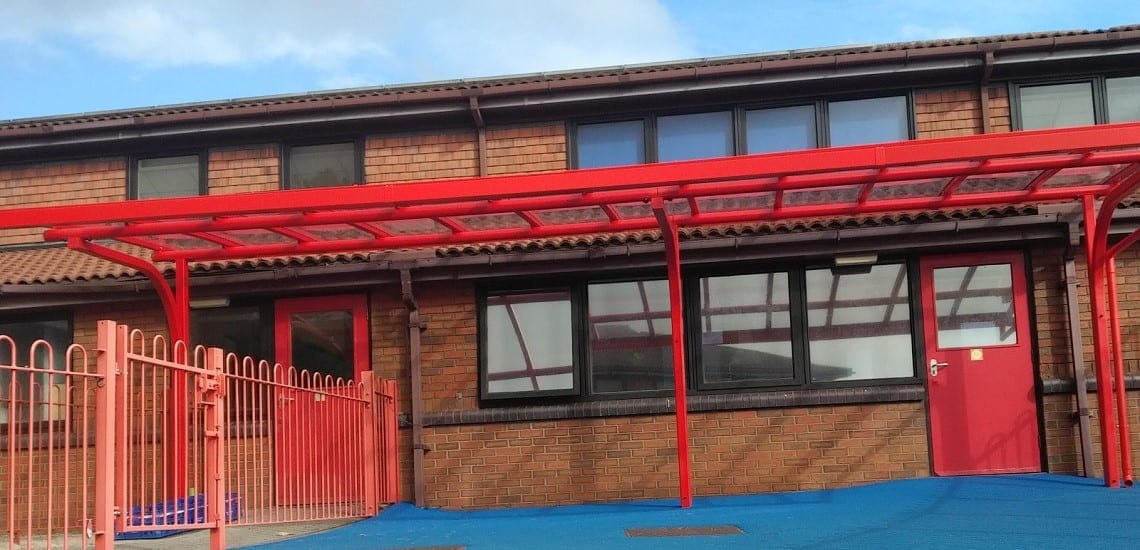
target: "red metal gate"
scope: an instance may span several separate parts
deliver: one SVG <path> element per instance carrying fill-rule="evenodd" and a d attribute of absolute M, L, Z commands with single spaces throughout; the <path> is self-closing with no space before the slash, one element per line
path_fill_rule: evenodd
<path fill-rule="evenodd" d="M 54 351 L 43 340 L 32 344 L 31 361 L 20 361 L 15 342 L 0 335 L 0 358 L 12 358 L 0 365 L 0 439 L 0 479 L 9 490 L 0 508 L 8 544 L 58 544 L 111 549 L 115 538 L 155 536 L 183 530 L 210 529 L 212 548 L 225 548 L 225 526 L 232 526 L 370 516 L 397 499 L 395 383 L 366 375 L 359 382 L 307 388 L 298 386 L 290 368 L 228 354 L 217 348 L 187 350 L 181 342 L 171 347 L 163 336 L 151 338 L 110 321 L 99 321 L 97 353 L 90 353 L 79 345 L 67 348 L 64 362 L 54 361 Z M 319 504 L 278 506 L 272 473 L 279 467 L 274 452 L 274 396 L 282 391 L 319 393 L 347 418 L 352 418 L 360 436 L 351 444 L 325 440 L 317 430 L 305 440 L 313 448 L 335 446 L 354 482 L 330 488 L 316 470 L 300 477 L 305 490 L 330 496 Z M 165 419 L 181 405 L 188 425 L 171 435 Z M 169 455 L 185 452 L 186 464 L 171 475 Z M 186 395 L 172 395 L 170 387 L 186 387 Z"/>

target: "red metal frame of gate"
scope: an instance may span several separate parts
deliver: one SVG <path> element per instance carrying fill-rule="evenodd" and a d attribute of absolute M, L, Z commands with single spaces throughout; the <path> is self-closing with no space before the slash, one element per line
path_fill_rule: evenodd
<path fill-rule="evenodd" d="M 1124 484 L 1131 484 L 1129 445 L 1118 446 L 1113 424 L 1113 396 L 1118 393 L 1119 437 L 1128 440 L 1122 372 L 1109 364 L 1112 344 L 1106 323 L 1116 307 L 1105 308 L 1106 284 L 1112 277 L 1112 257 L 1140 238 L 1138 232 L 1109 247 L 1108 231 L 1114 208 L 1140 186 L 1140 122 L 1110 125 L 984 135 L 564 172 L 420 182 L 3 210 L 0 228 L 48 227 L 44 237 L 139 270 L 153 281 L 164 305 L 173 339 L 188 337 L 189 262 L 289 255 L 399 249 L 654 229 L 660 229 L 666 246 L 673 330 L 680 505 L 690 506 L 680 268 L 678 227 L 953 208 L 1083 201 L 1088 244 L 1096 365 L 1106 486 L 1121 484 L 1120 458 L 1125 465 Z M 154 262 L 173 262 L 175 278 L 173 291 L 160 268 L 146 260 L 96 242 L 102 238 L 149 251 Z"/>

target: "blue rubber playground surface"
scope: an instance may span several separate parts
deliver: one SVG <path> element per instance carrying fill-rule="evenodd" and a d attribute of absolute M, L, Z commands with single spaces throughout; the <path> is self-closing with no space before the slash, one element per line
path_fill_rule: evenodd
<path fill-rule="evenodd" d="M 340 528 L 306 537 L 255 547 L 266 550 L 325 548 L 329 550 L 464 548 L 469 550 L 586 548 L 599 549 L 736 548 L 759 549 L 904 549 L 927 548 L 962 549 L 1140 549 L 1140 489 L 1106 489 L 1100 480 L 1049 474 L 915 479 L 833 490 L 695 499 L 693 507 L 682 511 L 675 500 L 666 500 L 466 512 L 423 510 L 403 503 L 387 509 L 378 516 Z M 736 526 L 740 534 L 654 537 L 628 537 L 626 529 Z"/>

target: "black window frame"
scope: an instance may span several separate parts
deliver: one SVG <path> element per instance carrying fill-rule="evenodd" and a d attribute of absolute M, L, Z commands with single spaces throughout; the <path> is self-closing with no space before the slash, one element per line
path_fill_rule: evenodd
<path fill-rule="evenodd" d="M 865 267 L 840 268 L 822 260 L 791 264 L 785 262 L 739 263 L 711 266 L 684 266 L 682 273 L 682 291 L 687 308 L 684 313 L 686 356 L 686 386 L 688 394 L 713 394 L 788 389 L 803 390 L 902 385 L 923 383 L 921 360 L 924 356 L 924 331 L 921 313 L 921 294 L 917 255 L 893 255 L 879 258 L 875 265 L 903 265 L 905 269 L 909 320 L 911 332 L 912 375 L 907 377 L 877 378 L 816 382 L 811 379 L 806 290 L 806 272 L 813 269 L 831 269 L 838 272 Z M 477 366 L 481 406 L 498 406 L 537 403 L 543 404 L 672 396 L 674 389 L 595 393 L 593 386 L 593 372 L 589 348 L 588 287 L 592 284 L 667 279 L 662 270 L 639 270 L 624 273 L 556 277 L 542 285 L 524 284 L 508 281 L 494 281 L 480 284 L 476 300 L 477 324 Z M 752 381 L 705 383 L 702 377 L 699 280 L 703 277 L 761 274 L 770 272 L 787 273 L 790 303 L 793 377 L 768 383 Z M 486 299 L 487 295 L 570 290 L 572 314 L 571 338 L 573 339 L 575 390 L 549 390 L 488 394 L 486 344 Z"/>
<path fill-rule="evenodd" d="M 1028 88 L 1044 86 L 1086 83 L 1091 84 L 1094 119 L 1094 125 L 1108 124 L 1110 116 L 1108 105 L 1107 81 L 1111 79 L 1135 77 L 1140 77 L 1140 73 L 1134 72 L 1114 72 L 1110 73 L 1084 74 L 1062 77 L 1030 79 L 1012 81 L 1008 83 L 1008 93 L 1010 100 L 1010 107 L 1011 125 L 1013 129 L 1019 131 L 1023 130 L 1023 121 L 1021 92 L 1022 88 Z"/>
<path fill-rule="evenodd" d="M 832 264 L 814 262 L 804 265 L 800 271 L 800 287 L 803 291 L 801 302 L 803 308 L 802 323 L 799 329 L 803 334 L 801 351 L 805 364 L 805 379 L 802 387 L 807 389 L 881 386 L 922 383 L 923 372 L 921 362 L 925 352 L 925 334 L 922 320 L 920 275 L 917 257 L 884 257 L 870 265 L 845 268 L 836 267 Z M 907 282 L 909 323 L 911 328 L 912 375 L 908 377 L 880 378 L 846 380 L 822 382 L 813 382 L 811 376 L 810 341 L 808 337 L 809 325 L 806 292 L 806 274 L 808 270 L 827 269 L 840 273 L 846 269 L 858 270 L 881 265 L 898 265 L 903 264 Z"/>
<path fill-rule="evenodd" d="M 799 387 L 804 386 L 806 373 L 805 354 L 806 347 L 804 331 L 800 328 L 805 325 L 805 302 L 803 298 L 803 269 L 797 266 L 790 267 L 774 265 L 743 266 L 736 265 L 690 270 L 683 273 L 683 290 L 686 307 L 685 316 L 687 388 L 700 392 L 709 391 Z M 763 274 L 784 273 L 788 276 L 790 325 L 792 353 L 793 373 L 791 378 L 760 384 L 745 381 L 737 383 L 729 382 L 705 382 L 703 374 L 703 345 L 700 327 L 700 279 L 705 278 Z"/>
<path fill-rule="evenodd" d="M 280 169 L 280 189 L 284 190 L 295 189 L 319 189 L 339 187 L 350 187 L 364 184 L 364 137 L 353 137 L 340 139 L 328 139 L 282 143 L 279 147 Z M 290 167 L 292 151 L 296 148 L 330 145 L 348 144 L 352 143 L 354 156 L 353 169 L 353 182 L 347 185 L 293 188 L 290 179 Z"/>
<path fill-rule="evenodd" d="M 577 288 L 582 284 L 556 280 L 544 285 L 528 286 L 506 285 L 488 285 L 478 292 L 476 301 L 477 367 L 480 400 L 490 402 L 514 401 L 523 398 L 541 399 L 578 396 L 586 393 L 584 387 L 586 383 L 584 351 L 581 339 L 578 335 L 584 331 L 583 302 L 584 292 Z M 537 293 L 540 292 L 568 292 L 570 297 L 571 317 L 571 328 L 573 383 L 572 388 L 557 390 L 540 390 L 491 393 L 489 389 L 487 347 L 483 339 L 487 333 L 487 300 L 489 296 L 512 294 Z"/>
<path fill-rule="evenodd" d="M 66 364 L 66 352 L 75 342 L 75 335 L 74 310 L 50 310 L 19 313 L 7 312 L 0 316 L 0 324 L 24 324 L 40 322 L 63 321 L 66 325 L 66 333 L 70 335 L 68 344 L 61 349 L 52 346 L 52 352 L 56 358 L 62 357 L 61 363 L 65 367 L 57 372 L 63 375 L 71 371 L 72 366 Z M 38 433 L 45 433 L 49 427 L 58 432 L 62 432 L 62 427 L 66 424 L 65 420 L 42 420 L 30 424 Z M 10 420 L 0 421 L 0 436 L 9 435 L 11 428 Z M 17 354 L 21 348 L 30 351 L 30 347 L 33 342 L 15 342 Z M 1 329 L 0 334 L 4 334 Z M 90 360 L 95 360 L 92 356 Z M 69 409 L 68 414 L 72 414 Z"/>
<path fill-rule="evenodd" d="M 192 156 L 196 156 L 198 160 L 198 195 L 179 195 L 179 197 L 204 196 L 208 194 L 208 175 L 209 155 L 207 150 L 194 149 L 192 150 L 182 150 L 164 151 L 154 154 L 133 154 L 128 156 L 128 163 L 127 200 L 151 200 L 139 198 L 138 180 L 138 172 L 139 162 L 144 160 Z"/>
<path fill-rule="evenodd" d="M 579 168 L 578 158 L 579 154 L 579 127 L 587 125 L 629 122 L 641 122 L 643 130 L 643 150 L 644 164 L 657 162 L 656 153 L 656 133 L 655 116 L 647 113 L 640 113 L 623 116 L 584 118 L 570 122 L 566 131 L 568 136 L 567 151 L 568 164 L 572 168 Z M 601 167 L 590 167 L 586 169 L 603 168 Z"/>
<path fill-rule="evenodd" d="M 589 336 L 589 312 L 588 303 L 589 297 L 588 290 L 590 285 L 634 282 L 645 281 L 663 281 L 667 283 L 667 274 L 663 271 L 650 271 L 604 277 L 589 278 L 579 282 L 579 296 L 578 300 L 581 306 L 581 323 L 575 327 L 580 331 L 576 337 L 576 345 L 582 348 L 583 358 L 584 386 L 583 390 L 587 396 L 593 399 L 622 399 L 671 395 L 675 392 L 673 387 L 656 390 L 637 390 L 597 393 L 593 387 L 594 373 Z"/>
<path fill-rule="evenodd" d="M 816 149 L 832 147 L 830 137 L 829 107 L 831 103 L 838 102 L 894 97 L 904 97 L 907 126 L 907 140 L 915 140 L 917 135 L 915 115 L 915 96 L 913 88 L 895 88 L 868 93 L 848 94 L 817 98 L 787 98 L 773 101 L 737 103 L 694 108 L 659 110 L 648 112 L 642 111 L 615 115 L 587 117 L 568 121 L 566 129 L 568 138 L 567 151 L 567 165 L 571 170 L 580 168 L 578 157 L 578 128 L 583 125 L 637 121 L 643 121 L 644 164 L 659 163 L 657 119 L 661 117 L 680 115 L 722 112 L 729 111 L 732 116 L 733 156 L 747 155 L 747 111 L 812 105 L 814 111 L 816 140 Z"/>

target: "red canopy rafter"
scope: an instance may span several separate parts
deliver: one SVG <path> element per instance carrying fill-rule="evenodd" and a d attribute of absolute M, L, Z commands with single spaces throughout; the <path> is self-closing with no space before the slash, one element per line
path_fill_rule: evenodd
<path fill-rule="evenodd" d="M 4 209 L 0 228 L 46 227 L 46 240 L 66 240 L 69 246 L 140 270 L 156 282 L 175 338 L 187 338 L 188 262 L 290 255 L 363 252 L 646 230 L 660 230 L 666 249 L 673 329 L 681 503 L 690 503 L 686 428 L 678 231 L 680 227 L 866 215 L 910 211 L 1065 202 L 1084 203 L 1094 319 L 1095 355 L 1106 485 L 1121 483 L 1120 456 L 1127 470 L 1131 460 L 1127 444 L 1118 453 L 1111 423 L 1113 398 L 1119 399 L 1117 428 L 1126 442 L 1127 422 L 1122 372 L 1109 366 L 1111 341 L 1105 325 L 1117 323 L 1114 292 L 1104 292 L 1108 277 L 1115 275 L 1111 257 L 1140 238 L 1137 232 L 1111 248 L 1106 239 L 1114 208 L 1140 185 L 1140 123 L 1119 124 L 914 141 L 668 163 L 520 175 L 78 205 Z M 159 269 L 147 261 L 92 242 L 97 239 L 116 241 L 150 251 L 152 261 L 173 261 L 177 273 L 173 293 Z"/>

